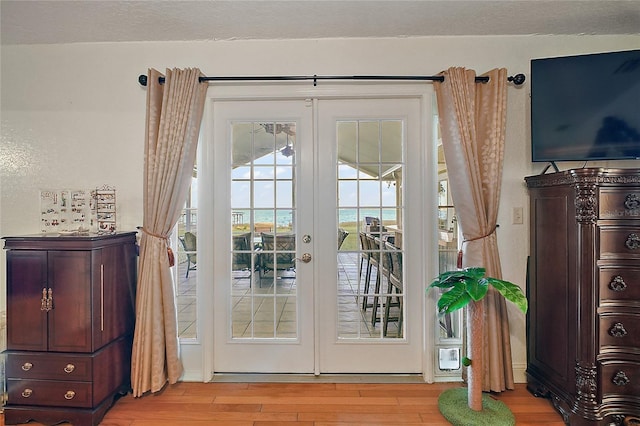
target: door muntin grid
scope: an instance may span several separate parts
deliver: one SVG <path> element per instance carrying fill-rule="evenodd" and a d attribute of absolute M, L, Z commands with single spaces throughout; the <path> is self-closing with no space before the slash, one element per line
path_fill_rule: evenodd
<path fill-rule="evenodd" d="M 404 290 L 402 284 L 403 269 L 402 262 L 403 249 L 401 236 L 407 231 L 403 226 L 404 209 L 402 190 L 402 178 L 404 163 L 404 121 L 395 119 L 351 120 L 338 121 L 336 125 L 338 193 L 337 207 L 338 241 L 343 232 L 349 233 L 338 249 L 337 330 L 337 340 L 384 339 L 398 339 L 404 336 Z"/>
<path fill-rule="evenodd" d="M 230 310 L 231 314 L 231 339 L 295 339 L 299 338 L 298 323 L 298 304 L 295 269 L 296 201 L 295 193 L 296 143 L 296 122 L 240 121 L 231 123 L 232 152 L 231 193 L 232 238 L 230 251 L 232 266 Z"/>

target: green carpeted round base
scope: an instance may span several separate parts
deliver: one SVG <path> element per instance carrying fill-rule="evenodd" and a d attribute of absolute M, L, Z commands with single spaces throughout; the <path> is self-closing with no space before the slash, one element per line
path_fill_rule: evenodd
<path fill-rule="evenodd" d="M 475 411 L 469 408 L 468 403 L 467 388 L 457 388 L 444 391 L 439 397 L 438 403 L 439 409 L 442 414 L 453 426 L 512 426 L 516 424 L 515 419 L 512 413 L 509 409 L 502 401 L 496 400 L 485 394 L 482 395 L 483 411 Z"/>

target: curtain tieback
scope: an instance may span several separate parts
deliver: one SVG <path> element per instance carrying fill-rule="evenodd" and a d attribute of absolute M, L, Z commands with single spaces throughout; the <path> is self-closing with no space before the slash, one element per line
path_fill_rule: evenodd
<path fill-rule="evenodd" d="M 490 232 L 484 235 L 468 239 L 464 239 L 462 242 L 461 248 L 458 253 L 457 264 L 457 268 L 461 270 L 463 263 L 463 252 L 462 247 L 465 243 L 475 241 L 486 238 L 494 234 L 497 228 L 497 225 L 493 227 L 493 228 Z"/>
<path fill-rule="evenodd" d="M 175 256 L 172 249 L 171 248 L 169 242 L 169 237 L 158 234 L 153 233 L 149 231 L 143 227 L 138 227 L 142 232 L 150 236 L 151 236 L 164 240 L 166 244 L 167 248 L 167 254 L 170 268 L 171 266 L 172 268 L 175 264 Z"/>

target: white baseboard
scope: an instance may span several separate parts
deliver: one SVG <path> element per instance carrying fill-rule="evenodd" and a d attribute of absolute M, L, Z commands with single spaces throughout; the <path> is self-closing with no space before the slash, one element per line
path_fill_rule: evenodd
<path fill-rule="evenodd" d="M 204 382 L 205 380 L 202 375 L 202 371 L 198 370 L 184 370 L 182 375 L 179 380 L 181 382 Z"/>
<path fill-rule="evenodd" d="M 527 383 L 526 372 L 526 367 L 527 367 L 526 363 L 514 363 L 513 366 L 514 382 L 517 383 Z"/>

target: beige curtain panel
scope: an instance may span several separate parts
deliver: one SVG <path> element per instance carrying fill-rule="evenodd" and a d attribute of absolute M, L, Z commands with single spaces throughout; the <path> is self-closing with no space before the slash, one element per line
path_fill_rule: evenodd
<path fill-rule="evenodd" d="M 179 356 L 176 309 L 174 295 L 174 288 L 168 253 L 170 247 L 168 238 L 178 219 L 185 202 L 194 167 L 198 137 L 203 113 L 207 84 L 199 83 L 200 71 L 195 69 L 166 69 L 165 84 L 159 84 L 160 72 L 150 69 L 148 74 L 146 131 L 145 144 L 143 225 L 141 238 L 136 308 L 136 321 L 133 345 L 131 378 L 134 397 L 139 397 L 146 393 L 159 391 L 168 383 L 176 383 L 182 373 L 183 369 Z"/>
<path fill-rule="evenodd" d="M 496 235 L 496 229 L 503 165 L 506 118 L 506 99 L 507 77 L 506 69 L 495 69 L 484 75 L 489 77 L 488 83 L 475 83 L 475 71 L 455 67 L 444 72 L 444 82 L 434 82 L 436 92 L 442 140 L 452 197 L 464 239 L 462 246 L 462 267 L 479 266 L 486 268 L 487 275 L 502 279 L 502 274 Z M 509 328 L 506 304 L 503 296 L 491 289 L 484 301 L 484 326 L 483 346 L 484 358 L 483 390 L 498 392 L 514 388 Z"/>

